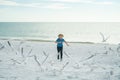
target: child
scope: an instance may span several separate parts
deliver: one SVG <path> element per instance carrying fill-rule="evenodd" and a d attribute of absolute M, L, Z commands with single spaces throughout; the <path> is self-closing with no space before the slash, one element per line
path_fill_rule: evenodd
<path fill-rule="evenodd" d="M 56 39 L 57 47 L 58 54 L 57 58 L 59 61 L 59 58 L 62 62 L 63 54 L 63 42 L 65 42 L 67 46 L 69 46 L 67 42 L 63 39 L 64 35 L 63 34 L 59 34 L 58 37 L 57 41 Z"/>

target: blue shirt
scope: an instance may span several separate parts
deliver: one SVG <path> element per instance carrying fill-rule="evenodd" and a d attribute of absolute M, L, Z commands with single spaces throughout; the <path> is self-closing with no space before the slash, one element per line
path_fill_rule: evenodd
<path fill-rule="evenodd" d="M 57 47 L 63 47 L 63 42 L 65 42 L 65 40 L 63 39 L 58 38 L 56 41 L 57 43 Z"/>

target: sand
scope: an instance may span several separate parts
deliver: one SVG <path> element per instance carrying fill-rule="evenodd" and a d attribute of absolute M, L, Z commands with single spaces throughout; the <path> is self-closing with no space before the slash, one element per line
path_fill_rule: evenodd
<path fill-rule="evenodd" d="M 63 61 L 61 61 L 57 60 L 57 55 L 56 44 L 53 42 L 43 42 L 35 41 L 17 40 L 0 40 L 0 80 L 120 80 L 120 45 L 108 44 L 104 43 L 94 44 L 83 43 L 85 44 L 79 43 L 70 43 L 70 45 L 69 47 L 65 45 L 64 46 L 64 56 Z"/>

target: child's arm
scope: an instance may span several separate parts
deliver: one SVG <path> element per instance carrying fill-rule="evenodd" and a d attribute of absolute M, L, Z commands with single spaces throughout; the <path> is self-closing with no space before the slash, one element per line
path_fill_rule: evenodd
<path fill-rule="evenodd" d="M 57 43 L 58 43 L 58 39 L 54 42 Z"/>
<path fill-rule="evenodd" d="M 65 41 L 64 41 L 67 46 L 69 46 L 69 44 Z"/>

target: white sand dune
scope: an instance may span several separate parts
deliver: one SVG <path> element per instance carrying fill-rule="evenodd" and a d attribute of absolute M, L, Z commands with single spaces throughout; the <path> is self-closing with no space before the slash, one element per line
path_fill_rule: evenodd
<path fill-rule="evenodd" d="M 22 41 L 8 40 L 0 40 L 0 80 L 120 80 L 120 45 L 104 44 L 86 44 L 74 43 L 70 43 L 70 47 L 64 46 L 64 58 L 62 62 L 58 61 L 56 57 L 57 56 L 56 45 L 55 43 L 51 42 L 35 42 L 20 40 Z"/>

